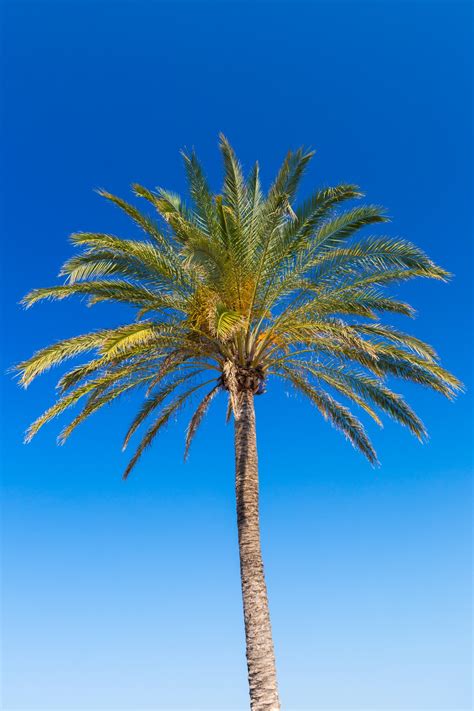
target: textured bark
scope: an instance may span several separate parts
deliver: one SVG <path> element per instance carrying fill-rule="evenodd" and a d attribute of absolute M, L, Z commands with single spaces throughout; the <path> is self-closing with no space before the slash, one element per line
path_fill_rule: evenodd
<path fill-rule="evenodd" d="M 252 711 L 278 711 L 280 707 L 277 685 L 275 662 L 267 595 L 261 551 L 259 523 L 259 492 L 254 403 L 254 394 L 247 390 L 240 393 L 240 410 L 235 421 L 236 489 L 237 514 L 242 590 L 246 641 L 246 650 L 250 696 L 250 704 Z"/>

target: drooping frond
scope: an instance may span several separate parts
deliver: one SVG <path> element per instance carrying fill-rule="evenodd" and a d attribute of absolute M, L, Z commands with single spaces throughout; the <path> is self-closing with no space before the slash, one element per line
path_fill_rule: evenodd
<path fill-rule="evenodd" d="M 298 360 L 296 364 L 300 370 L 306 371 L 323 383 L 337 390 L 347 397 L 353 400 L 365 410 L 368 402 L 381 409 L 402 425 L 406 426 L 421 440 L 426 434 L 424 425 L 400 395 L 393 393 L 380 379 L 359 371 L 355 371 L 343 366 L 332 367 L 329 365 L 315 364 Z M 370 410 L 369 413 L 373 418 L 380 423 L 378 417 Z"/>
<path fill-rule="evenodd" d="M 74 405 L 82 398 L 86 395 L 96 392 L 102 394 L 106 388 L 117 383 L 121 378 L 121 376 L 107 375 L 92 380 L 80 385 L 76 388 L 58 399 L 56 403 L 41 415 L 29 428 L 26 435 L 25 441 L 29 442 L 42 426 L 65 411 L 65 410 Z M 135 370 L 133 378 L 116 388 L 116 396 L 121 393 L 144 383 L 151 379 L 152 374 L 148 372 L 140 375 L 139 371 Z M 101 404 L 105 404 L 105 399 Z"/>
<path fill-rule="evenodd" d="M 329 419 L 336 429 L 340 429 L 354 447 L 360 450 L 372 464 L 377 464 L 377 457 L 372 445 L 366 434 L 362 425 L 358 419 L 352 415 L 349 409 L 339 403 L 327 393 L 320 389 L 315 388 L 302 376 L 295 371 L 289 368 L 285 368 L 288 378 L 294 385 L 294 386 L 314 403 L 325 419 Z"/>
<path fill-rule="evenodd" d="M 207 383 L 202 383 L 182 393 L 166 406 L 158 417 L 149 428 L 140 443 L 134 455 L 130 461 L 122 477 L 126 479 L 134 467 L 146 448 L 150 445 L 158 433 L 167 423 L 172 415 L 178 411 L 191 396 L 191 395 L 210 381 L 205 382 Z"/>
<path fill-rule="evenodd" d="M 123 450 L 125 450 L 130 440 L 134 433 L 138 428 L 154 410 L 162 404 L 165 399 L 175 391 L 178 387 L 191 378 L 199 374 L 200 370 L 194 370 L 183 375 L 182 377 L 176 378 L 167 383 L 149 398 L 145 400 L 140 410 L 130 425 L 123 442 Z"/>
<path fill-rule="evenodd" d="M 188 426 L 186 437 L 184 459 L 186 460 L 188 456 L 191 443 L 207 411 L 212 400 L 217 394 L 221 388 L 221 384 L 218 384 L 208 392 L 202 400 L 194 413 Z"/>
<path fill-rule="evenodd" d="M 138 378 L 139 371 L 135 367 L 133 377 L 121 382 L 123 376 L 119 376 L 108 385 L 97 386 L 88 399 L 86 404 L 82 410 L 61 432 L 58 437 L 58 444 L 64 444 L 75 428 L 96 411 L 103 407 L 130 390 L 146 383 L 150 381 L 151 375 L 150 371 Z"/>
<path fill-rule="evenodd" d="M 409 334 L 404 333 L 395 328 L 388 325 L 384 325 L 377 323 L 359 324 L 353 326 L 353 329 L 357 331 L 360 335 L 366 335 L 379 337 L 406 347 L 429 362 L 435 362 L 437 358 L 437 354 L 433 347 L 419 339 Z"/>

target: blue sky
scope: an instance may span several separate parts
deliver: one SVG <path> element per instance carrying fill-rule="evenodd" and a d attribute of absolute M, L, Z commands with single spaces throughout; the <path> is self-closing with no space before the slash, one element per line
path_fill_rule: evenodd
<path fill-rule="evenodd" d="M 126 197 L 131 182 L 184 191 L 179 149 L 195 146 L 216 189 L 220 180 L 217 133 L 226 132 L 247 167 L 258 157 L 267 184 L 288 148 L 306 144 L 318 150 L 301 192 L 343 180 L 360 184 L 371 202 L 385 204 L 393 220 L 384 233 L 409 237 L 456 276 L 450 285 L 420 282 L 399 290 L 418 309 L 418 320 L 404 325 L 435 345 L 446 366 L 471 385 L 471 121 L 471 7 L 462 2 L 268 2 L 242 3 L 9 0 L 2 5 L 3 192 L 3 370 L 47 343 L 101 326 L 122 323 L 128 313 L 103 305 L 87 310 L 81 302 L 42 304 L 24 313 L 17 303 L 30 288 L 55 283 L 60 264 L 72 252 L 66 236 L 77 229 L 137 234 L 92 188 L 103 187 Z M 24 392 L 6 377 L 3 384 L 3 709 L 33 711 L 175 709 L 245 709 L 248 703 L 234 513 L 232 431 L 224 425 L 224 402 L 216 403 L 196 440 L 188 464 L 181 463 L 185 418 L 165 432 L 126 484 L 119 479 L 125 463 L 119 444 L 135 403 L 127 400 L 93 418 L 61 449 L 54 442 L 59 427 L 49 426 L 26 448 L 21 436 L 28 423 L 52 402 L 55 378 L 48 375 Z M 375 471 L 306 404 L 277 385 L 258 401 L 263 541 L 282 700 L 286 709 L 366 711 L 465 711 L 470 708 L 470 535 L 471 406 L 469 392 L 453 403 L 413 387 L 402 388 L 429 428 L 430 442 L 423 446 L 389 421 L 381 432 L 368 424 L 383 466 Z"/>

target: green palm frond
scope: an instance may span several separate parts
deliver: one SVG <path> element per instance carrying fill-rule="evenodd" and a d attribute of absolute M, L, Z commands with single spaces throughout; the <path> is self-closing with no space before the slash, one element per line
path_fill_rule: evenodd
<path fill-rule="evenodd" d="M 423 424 L 401 396 L 394 393 L 379 379 L 362 372 L 355 371 L 343 366 L 333 367 L 326 365 L 297 361 L 297 365 L 300 369 L 305 370 L 319 380 L 332 387 L 356 402 L 365 410 L 368 401 L 387 413 L 395 420 L 408 428 L 420 439 L 427 435 Z M 376 415 L 375 420 L 380 422 Z M 374 417 L 373 412 L 368 412 Z"/>
<path fill-rule="evenodd" d="M 436 268 L 432 261 L 416 246 L 404 240 L 387 237 L 372 237 L 361 240 L 356 244 L 350 247 L 327 250 L 315 256 L 305 265 L 307 269 L 317 269 L 317 277 L 322 280 L 325 276 L 326 283 L 330 278 L 337 279 L 349 269 L 357 269 L 373 276 L 374 272 L 383 273 L 386 269 L 390 271 L 404 269 L 422 272 L 429 277 L 433 274 L 437 276 L 447 276 L 447 273 Z"/>
<path fill-rule="evenodd" d="M 219 223 L 217 215 L 214 197 L 210 189 L 202 168 L 194 151 L 189 155 L 184 152 L 182 154 L 188 179 L 189 189 L 195 208 L 195 210 L 201 221 L 201 223 L 207 233 L 215 237 L 219 238 Z"/>
<path fill-rule="evenodd" d="M 354 447 L 362 452 L 372 464 L 377 464 L 377 457 L 372 445 L 366 434 L 361 422 L 351 413 L 349 409 L 339 403 L 326 392 L 313 386 L 301 375 L 296 371 L 290 368 L 285 367 L 284 370 L 288 378 L 298 390 L 302 392 L 318 409 L 326 420 L 327 418 L 337 429 L 341 430 Z"/>
<path fill-rule="evenodd" d="M 129 463 L 122 477 L 126 479 L 136 464 L 146 448 L 150 445 L 158 433 L 167 423 L 172 415 L 176 413 L 192 395 L 200 388 L 212 381 L 207 381 L 189 389 L 182 393 L 166 406 L 158 417 L 149 428 L 141 441 L 135 453 Z"/>
<path fill-rule="evenodd" d="M 424 359 L 431 362 L 435 362 L 437 358 L 437 354 L 433 347 L 421 340 L 409 334 L 404 333 L 393 327 L 377 323 L 375 324 L 359 324 L 351 326 L 359 334 L 379 337 L 406 347 Z"/>
<path fill-rule="evenodd" d="M 167 240 L 158 227 L 155 221 L 124 200 L 100 188 L 97 193 L 117 206 L 131 218 L 147 235 L 151 236 L 159 248 L 163 249 L 167 252 L 170 252 L 170 247 Z"/>
<path fill-rule="evenodd" d="M 256 226 L 258 222 L 259 213 L 263 202 L 263 197 L 260 180 L 260 171 L 258 162 L 256 162 L 248 179 L 246 185 L 246 191 L 248 206 L 243 224 L 243 227 L 247 233 L 247 239 L 249 244 L 253 244 L 256 237 Z"/>
<path fill-rule="evenodd" d="M 120 372 L 124 373 L 130 370 L 139 370 L 144 366 L 155 369 L 158 368 L 160 363 L 165 356 L 161 353 L 152 351 L 150 353 L 149 349 L 138 346 L 134 349 L 126 351 L 110 356 L 106 353 L 82 365 L 78 365 L 65 373 L 59 379 L 56 387 L 60 394 L 63 394 L 91 376 L 97 377 L 112 373 Z"/>
<path fill-rule="evenodd" d="M 224 340 L 228 340 L 238 329 L 243 327 L 244 323 L 242 315 L 219 304 L 216 309 L 216 320 L 215 331 L 218 338 L 222 338 Z"/>
<path fill-rule="evenodd" d="M 138 428 L 154 410 L 162 404 L 164 400 L 185 382 L 199 374 L 202 370 L 194 370 L 191 372 L 186 373 L 180 377 L 174 379 L 162 387 L 148 399 L 144 401 L 144 403 L 129 427 L 125 436 L 122 449 L 125 450 L 130 440 L 134 433 Z"/>
<path fill-rule="evenodd" d="M 220 149 L 222 154 L 224 167 L 224 176 L 223 195 L 225 204 L 230 207 L 237 223 L 240 224 L 245 214 L 247 203 L 247 198 L 245 180 L 242 172 L 242 168 L 230 144 L 224 135 L 220 133 Z"/>
<path fill-rule="evenodd" d="M 278 202 L 279 195 L 285 195 L 290 202 L 294 199 L 302 178 L 309 163 L 315 154 L 315 151 L 307 150 L 301 148 L 295 151 L 289 151 L 286 156 L 272 186 L 269 191 L 267 201 L 271 210 L 275 205 L 275 200 Z"/>
<path fill-rule="evenodd" d="M 116 273 L 120 274 L 120 270 L 124 270 L 127 277 L 135 275 L 140 279 L 144 279 L 163 286 L 178 282 L 181 287 L 189 286 L 192 276 L 184 270 L 176 253 L 171 250 L 169 244 L 167 250 L 158 249 L 153 242 L 124 239 L 109 234 L 80 232 L 72 234 L 70 238 L 74 246 L 87 248 L 84 253 L 76 256 L 66 262 L 61 271 L 60 275 L 67 275 L 70 283 L 79 279 L 88 277 L 87 270 L 84 275 L 80 269 L 95 260 L 112 261 L 116 267 L 116 272 L 111 270 L 106 273 Z"/>
<path fill-rule="evenodd" d="M 96 392 L 100 395 L 111 385 L 115 385 L 124 375 L 120 375 L 109 374 L 102 377 L 97 378 L 80 385 L 76 388 L 58 399 L 55 404 L 42 414 L 29 428 L 26 435 L 25 441 L 28 442 L 35 436 L 41 427 L 48 422 L 62 413 L 67 409 L 74 405 L 86 395 Z M 136 367 L 133 373 L 133 378 L 121 385 L 116 387 L 116 395 L 120 394 L 125 391 L 143 384 L 150 380 L 154 376 L 146 369 L 142 375 Z M 108 399 L 104 399 L 101 404 L 105 404 Z"/>
<path fill-rule="evenodd" d="M 139 378 L 139 370 L 134 366 L 129 372 L 132 377 L 124 382 L 118 382 L 124 377 L 123 373 L 112 379 L 112 387 L 109 382 L 96 388 L 89 397 L 86 404 L 80 413 L 61 432 L 58 437 L 58 444 L 64 444 L 73 431 L 81 423 L 96 411 L 132 389 L 147 383 L 151 380 L 152 374 L 148 371 Z"/>

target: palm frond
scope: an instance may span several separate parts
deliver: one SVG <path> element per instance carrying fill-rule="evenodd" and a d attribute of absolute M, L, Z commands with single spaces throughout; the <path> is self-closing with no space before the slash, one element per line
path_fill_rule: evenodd
<path fill-rule="evenodd" d="M 110 330 L 102 330 L 63 340 L 39 350 L 32 356 L 28 359 L 18 364 L 15 369 L 20 376 L 20 384 L 26 387 L 39 375 L 44 372 L 68 359 L 75 357 L 78 355 L 100 348 L 105 338 L 110 334 Z"/>
<path fill-rule="evenodd" d="M 150 218 L 139 211 L 139 210 L 129 203 L 121 198 L 112 194 L 105 190 L 99 189 L 97 193 L 117 206 L 131 218 L 147 235 L 151 236 L 160 247 L 168 251 L 169 247 L 168 243 L 166 239 L 159 229 L 157 224 Z"/>
<path fill-rule="evenodd" d="M 363 372 L 351 370 L 343 366 L 333 367 L 326 364 L 314 364 L 310 362 L 297 361 L 298 368 L 308 371 L 319 380 L 336 389 L 351 399 L 355 400 L 362 408 L 366 409 L 368 401 L 380 408 L 396 421 L 409 428 L 411 432 L 421 440 L 427 435 L 423 424 L 414 412 L 407 404 L 400 395 L 394 393 L 378 378 L 372 377 Z M 368 412 L 373 418 L 373 412 Z"/>
<path fill-rule="evenodd" d="M 146 448 L 150 446 L 158 433 L 167 423 L 172 415 L 176 413 L 192 395 L 196 391 L 208 383 L 203 383 L 191 388 L 178 396 L 164 408 L 159 416 L 151 425 L 142 439 L 135 453 L 127 466 L 122 478 L 126 480 L 140 458 Z"/>
<path fill-rule="evenodd" d="M 219 232 L 219 224 L 216 212 L 214 198 L 208 184 L 202 168 L 194 151 L 189 155 L 184 152 L 182 154 L 189 185 L 189 190 L 195 206 L 195 210 L 200 218 L 202 224 L 205 228 L 208 234 L 218 236 Z"/>
<path fill-rule="evenodd" d="M 223 193 L 225 204 L 231 208 L 237 223 L 241 222 L 244 216 L 247 202 L 246 188 L 241 166 L 230 143 L 224 135 L 220 134 L 219 138 L 220 142 L 220 149 L 222 154 L 224 167 L 224 186 Z"/>
<path fill-rule="evenodd" d="M 343 432 L 343 433 L 353 446 L 364 454 L 371 464 L 377 464 L 377 457 L 374 449 L 364 430 L 363 426 L 359 420 L 351 413 L 349 409 L 339 403 L 324 391 L 313 386 L 301 375 L 298 372 L 288 367 L 283 368 L 286 375 L 296 388 L 306 396 L 318 409 L 326 420 L 328 418 L 335 428 Z"/>
<path fill-rule="evenodd" d="M 186 373 L 180 377 L 173 379 L 162 387 L 148 399 L 144 401 L 143 405 L 133 420 L 126 433 L 123 443 L 122 450 L 124 451 L 134 433 L 153 411 L 162 404 L 164 400 L 185 382 L 199 374 L 202 371 L 198 369 L 191 372 Z"/>
<path fill-rule="evenodd" d="M 193 415 L 188 426 L 186 437 L 184 459 L 186 460 L 188 456 L 191 443 L 208 409 L 211 402 L 221 388 L 221 384 L 218 384 L 207 393 L 200 403 Z"/>
<path fill-rule="evenodd" d="M 85 282 L 78 282 L 71 284 L 35 289 L 25 296 L 22 302 L 26 308 L 30 308 L 33 304 L 43 300 L 62 300 L 71 296 L 88 296 L 90 305 L 105 301 L 119 302 L 155 310 L 169 309 L 179 310 L 181 304 L 177 298 L 158 293 L 143 285 L 133 284 L 125 280 L 106 280 Z"/>

